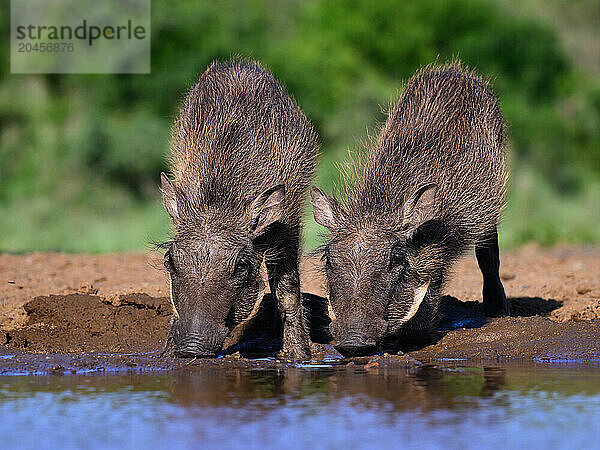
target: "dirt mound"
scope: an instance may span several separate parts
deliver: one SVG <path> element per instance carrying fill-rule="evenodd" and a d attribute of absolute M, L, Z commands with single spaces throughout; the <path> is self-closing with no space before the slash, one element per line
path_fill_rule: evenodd
<path fill-rule="evenodd" d="M 144 294 L 133 294 L 125 296 L 114 304 L 94 295 L 71 294 L 66 296 L 56 295 L 45 297 L 37 297 L 23 306 L 29 318 L 24 327 L 4 333 L 4 346 L 34 352 L 97 352 L 101 351 L 120 352 L 138 352 L 154 350 L 164 345 L 171 313 L 171 309 L 168 298 L 154 298 Z"/>

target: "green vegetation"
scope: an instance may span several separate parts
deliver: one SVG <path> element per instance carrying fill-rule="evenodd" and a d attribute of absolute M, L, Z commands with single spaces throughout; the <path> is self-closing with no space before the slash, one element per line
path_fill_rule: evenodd
<path fill-rule="evenodd" d="M 151 75 L 12 75 L 4 71 L 0 76 L 0 231 L 0 251 L 56 250 L 98 252 L 142 249 L 166 236 L 170 227 L 158 197 L 158 174 L 165 169 L 170 124 L 186 90 L 211 61 L 239 55 L 260 60 L 283 82 L 319 130 L 323 150 L 318 184 L 330 192 L 341 182 L 337 163 L 346 159 L 348 150 L 359 153 L 385 116 L 381 109 L 397 96 L 403 81 L 421 66 L 458 57 L 468 66 L 492 79 L 507 121 L 513 174 L 501 239 L 504 248 L 534 241 L 549 245 L 556 243 L 600 243 L 600 79 L 593 63 L 581 60 L 586 43 L 566 32 L 565 19 L 577 15 L 590 31 L 599 18 L 591 0 L 569 3 L 553 0 L 551 11 L 569 11 L 554 22 L 548 18 L 546 2 L 463 0 L 404 2 L 305 1 L 175 2 L 153 0 Z M 308 247 L 316 244 L 319 228 L 309 216 L 306 237 Z M 0 11 L 0 27 L 8 35 L 9 7 Z M 2 67 L 9 68 L 8 47 L 0 48 Z M 590 35 L 590 45 L 598 44 L 598 35 Z"/>

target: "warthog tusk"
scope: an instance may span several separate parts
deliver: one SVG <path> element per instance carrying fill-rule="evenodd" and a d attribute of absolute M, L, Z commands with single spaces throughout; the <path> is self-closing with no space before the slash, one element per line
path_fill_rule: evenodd
<path fill-rule="evenodd" d="M 259 310 L 267 286 L 261 277 L 259 281 L 259 289 L 258 296 L 250 313 L 248 317 L 238 324 L 228 335 L 225 340 L 223 344 L 223 349 L 227 349 L 229 347 L 236 344 L 242 337 L 244 332 L 252 318 L 256 315 Z M 261 264 L 261 275 L 263 271 L 262 268 L 263 265 L 266 274 L 266 267 L 265 263 L 264 258 Z"/>
<path fill-rule="evenodd" d="M 399 324 L 407 323 L 417 312 L 427 292 L 428 288 L 430 284 L 430 279 L 426 283 L 415 289 L 413 298 L 413 302 L 409 310 L 405 316 L 401 320 Z"/>
<path fill-rule="evenodd" d="M 169 277 L 169 285 L 170 301 L 172 306 L 173 312 L 175 317 L 178 318 L 180 317 L 174 302 L 173 295 L 172 284 L 172 280 L 170 274 Z"/>
<path fill-rule="evenodd" d="M 331 299 L 330 301 L 329 297 L 327 301 L 328 315 L 331 321 L 334 321 L 336 318 L 336 316 L 331 303 Z"/>

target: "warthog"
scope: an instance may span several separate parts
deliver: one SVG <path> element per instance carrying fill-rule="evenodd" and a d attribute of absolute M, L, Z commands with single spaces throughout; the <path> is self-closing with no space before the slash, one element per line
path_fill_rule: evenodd
<path fill-rule="evenodd" d="M 265 286 L 260 275 L 261 263 L 265 262 L 271 291 L 276 295 L 283 326 L 283 356 L 294 359 L 309 359 L 310 349 L 300 299 L 298 262 L 302 204 L 307 194 L 315 167 L 317 151 L 316 135 L 303 113 L 269 72 L 256 63 L 234 61 L 230 64 L 215 63 L 206 70 L 188 93 L 173 131 L 171 168 L 174 182 L 162 173 L 162 189 L 164 205 L 174 224 L 174 238 L 167 243 L 164 264 L 169 271 L 174 315 L 168 344 L 177 356 L 215 356 L 230 344 L 257 311 Z"/>
<path fill-rule="evenodd" d="M 324 247 L 325 268 L 330 291 L 331 330 L 337 348 L 343 355 L 363 355 L 379 350 L 403 348 L 422 344 L 428 340 L 435 323 L 440 293 L 453 262 L 468 249 L 475 245 L 476 256 L 483 275 L 483 298 L 485 312 L 490 316 L 507 315 L 508 305 L 499 274 L 497 224 L 503 208 L 507 176 L 502 148 L 503 124 L 501 112 L 496 99 L 484 81 L 455 64 L 430 68 L 416 74 L 409 82 L 390 114 L 354 186 L 349 189 L 341 203 L 314 187 L 311 192 L 315 221 L 329 229 L 330 238 Z"/>

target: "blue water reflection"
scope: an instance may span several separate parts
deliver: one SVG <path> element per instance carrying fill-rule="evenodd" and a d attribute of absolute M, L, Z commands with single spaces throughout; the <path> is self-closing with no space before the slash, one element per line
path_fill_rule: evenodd
<path fill-rule="evenodd" d="M 596 424 L 600 423 L 600 370 L 591 368 L 505 368 L 501 367 L 440 369 L 431 367 L 415 372 L 400 370 L 392 373 L 345 367 L 293 368 L 275 371 L 241 370 L 204 370 L 186 374 L 141 375 L 9 377 L 0 380 L 0 430 L 3 448 L 245 448 L 371 448 L 375 447 L 442 448 L 596 448 L 599 444 Z"/>

